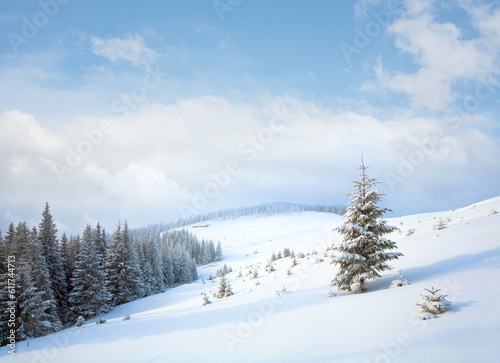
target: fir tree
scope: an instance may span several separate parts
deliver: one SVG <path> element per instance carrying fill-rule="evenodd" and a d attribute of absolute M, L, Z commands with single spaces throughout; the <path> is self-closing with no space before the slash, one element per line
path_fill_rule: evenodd
<path fill-rule="evenodd" d="M 435 314 L 440 314 L 444 312 L 448 309 L 452 302 L 446 300 L 447 295 L 442 295 L 437 293 L 441 290 L 432 288 L 430 290 L 424 289 L 430 293 L 422 296 L 423 300 L 421 303 L 417 303 L 417 307 L 419 305 L 422 311 L 420 317 L 423 321 L 424 320 L 435 318 Z"/>
<path fill-rule="evenodd" d="M 447 223 L 443 222 L 442 218 L 439 218 L 439 219 L 436 225 L 434 227 L 433 225 L 433 230 L 441 230 L 446 228 L 446 224 Z"/>
<path fill-rule="evenodd" d="M 392 281 L 390 287 L 391 288 L 395 288 L 410 285 L 410 283 L 406 280 L 404 278 L 404 274 L 403 276 L 401 271 L 402 270 L 400 270 L 396 280 Z"/>
<path fill-rule="evenodd" d="M 220 241 L 218 241 L 215 254 L 215 261 L 222 261 L 223 256 L 222 253 L 222 249 Z"/>
<path fill-rule="evenodd" d="M 140 282 L 142 290 L 142 296 L 147 296 L 151 295 L 153 290 L 152 286 L 152 282 L 154 278 L 149 261 L 147 261 L 144 252 L 144 245 L 136 240 L 133 247 L 140 271 Z"/>
<path fill-rule="evenodd" d="M 61 329 L 62 325 L 56 301 L 51 288 L 49 277 L 49 270 L 43 255 L 43 250 L 38 237 L 38 233 L 35 227 L 30 233 L 26 223 L 20 223 L 16 230 L 15 243 L 23 245 L 23 248 L 18 247 L 16 251 L 19 251 L 18 260 L 18 288 L 19 296 L 17 300 L 18 308 L 18 318 L 17 331 L 19 339 L 33 338 L 51 333 Z"/>
<path fill-rule="evenodd" d="M 63 233 L 60 243 L 59 247 L 59 251 L 61 258 L 63 266 L 64 278 L 66 286 L 68 297 L 73 287 L 71 284 L 71 280 L 74 268 L 75 262 L 73 257 L 71 254 L 69 242 L 66 233 Z"/>
<path fill-rule="evenodd" d="M 132 301 L 142 296 L 143 292 L 140 285 L 139 275 L 140 271 L 135 254 L 133 252 L 127 224 L 125 222 L 123 231 L 119 223 L 114 233 L 108 256 L 108 262 L 107 266 L 109 275 L 112 279 L 110 285 L 110 291 L 113 296 L 113 304 L 116 305 Z"/>
<path fill-rule="evenodd" d="M 375 189 L 371 189 L 378 183 L 376 178 L 368 178 L 366 174 L 366 167 L 362 161 L 360 168 L 362 172 L 360 181 L 355 181 L 353 186 L 354 192 L 346 194 L 350 197 L 349 208 L 344 216 L 346 220 L 341 227 L 335 229 L 343 236 L 343 242 L 335 247 L 337 253 L 332 262 L 339 266 L 339 270 L 336 276 L 332 281 L 332 286 L 336 286 L 341 290 L 351 291 L 353 284 L 357 283 L 361 292 L 366 290 L 365 282 L 369 279 L 382 277 L 379 272 L 391 269 L 387 262 L 398 258 L 403 255 L 398 252 L 385 252 L 396 248 L 396 243 L 381 237 L 398 229 L 396 227 L 388 226 L 387 221 L 378 219 L 391 209 L 377 207 L 377 203 L 381 200 L 382 195 Z"/>
<path fill-rule="evenodd" d="M 162 271 L 162 263 L 159 245 L 156 240 L 150 239 L 148 241 L 143 243 L 143 249 L 146 261 L 148 262 L 151 272 L 151 277 L 150 286 L 152 293 L 156 293 L 161 292 L 165 285 L 165 280 Z"/>
<path fill-rule="evenodd" d="M 173 272 L 173 266 L 171 257 L 169 249 L 166 245 L 163 245 L 160 250 L 161 256 L 162 256 L 161 263 L 162 261 L 162 266 L 161 266 L 165 284 L 165 286 L 173 286 L 174 284 L 175 278 Z"/>
<path fill-rule="evenodd" d="M 234 295 L 233 294 L 230 283 L 229 282 L 224 274 L 222 274 L 218 292 L 217 293 L 216 295 L 218 299 L 224 298 L 227 297 Z"/>
<path fill-rule="evenodd" d="M 88 224 L 82 236 L 79 254 L 76 260 L 74 272 L 71 281 L 73 289 L 69 297 L 72 312 L 74 317 L 81 316 L 85 318 L 89 318 L 99 314 L 108 310 L 111 296 L 108 290 L 108 283 L 103 268 L 100 264 L 95 243 L 94 235 L 91 226 Z"/>
<path fill-rule="evenodd" d="M 55 298 L 61 319 L 64 323 L 68 318 L 68 300 L 67 287 L 65 281 L 63 264 L 59 252 L 57 236 L 57 229 L 50 211 L 49 205 L 47 202 L 45 208 L 42 214 L 42 220 L 39 225 L 39 241 L 43 249 L 43 253 L 49 273 L 49 278 L 52 292 Z"/>

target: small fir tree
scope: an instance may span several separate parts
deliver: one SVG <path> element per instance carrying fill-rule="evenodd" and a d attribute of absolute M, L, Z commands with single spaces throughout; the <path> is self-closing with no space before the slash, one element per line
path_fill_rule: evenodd
<path fill-rule="evenodd" d="M 211 304 L 211 302 L 209 298 L 206 293 L 203 292 L 202 295 L 203 300 L 203 304 L 202 305 L 204 306 L 210 304 Z"/>
<path fill-rule="evenodd" d="M 446 224 L 447 223 L 443 222 L 442 218 L 439 218 L 438 222 L 437 223 L 433 228 L 435 230 L 441 230 L 446 228 Z"/>
<path fill-rule="evenodd" d="M 366 172 L 367 167 L 362 160 L 360 168 L 362 172 L 360 181 L 354 181 L 354 192 L 346 194 L 350 197 L 349 207 L 344 217 L 346 221 L 336 230 L 344 236 L 342 242 L 334 248 L 337 252 L 332 261 L 340 267 L 336 276 L 332 281 L 332 286 L 337 286 L 339 290 L 352 291 L 353 284 L 360 284 L 358 289 L 361 293 L 366 290 L 365 282 L 369 279 L 382 277 L 379 272 L 391 269 L 387 262 L 398 258 L 403 255 L 398 252 L 385 252 L 396 248 L 396 243 L 382 237 L 398 229 L 387 225 L 387 221 L 378 219 L 385 213 L 392 210 L 385 208 L 380 208 L 377 204 L 381 199 L 382 194 L 377 190 L 372 188 L 378 184 L 377 179 L 367 177 Z"/>
<path fill-rule="evenodd" d="M 217 291 L 216 297 L 219 299 L 227 297 L 234 295 L 233 294 L 231 286 L 229 282 L 224 274 L 222 274 L 218 292 Z"/>
<path fill-rule="evenodd" d="M 81 316 L 79 316 L 76 321 L 75 325 L 78 327 L 84 326 L 82 325 L 85 323 L 85 319 Z"/>
<path fill-rule="evenodd" d="M 406 280 L 404 278 L 404 274 L 403 276 L 401 271 L 402 270 L 400 270 L 396 280 L 392 281 L 390 287 L 391 288 L 395 288 L 410 285 L 410 283 Z"/>
<path fill-rule="evenodd" d="M 446 299 L 447 295 L 442 295 L 437 293 L 441 290 L 432 288 L 430 289 L 424 289 L 430 293 L 422 296 L 423 301 L 415 305 L 420 306 L 421 310 L 420 318 L 423 320 L 434 319 L 436 314 L 441 314 L 447 310 L 452 303 Z"/>

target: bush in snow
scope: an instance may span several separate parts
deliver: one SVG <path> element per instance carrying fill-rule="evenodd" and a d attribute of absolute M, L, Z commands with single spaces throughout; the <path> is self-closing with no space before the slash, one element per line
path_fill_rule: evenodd
<path fill-rule="evenodd" d="M 424 289 L 430 293 L 422 296 L 423 301 L 415 305 L 422 307 L 421 309 L 420 319 L 425 320 L 431 319 L 436 317 L 435 314 L 440 314 L 446 311 L 451 304 L 451 302 L 445 299 L 447 295 L 442 295 L 437 293 L 441 290 L 432 288 L 430 290 Z"/>
<path fill-rule="evenodd" d="M 415 231 L 415 229 L 409 229 L 406 235 L 407 236 L 411 236 Z"/>
<path fill-rule="evenodd" d="M 106 319 L 105 319 L 100 315 L 99 315 L 97 320 L 96 323 L 97 324 L 102 324 L 106 323 Z"/>
<path fill-rule="evenodd" d="M 257 279 L 258 275 L 258 270 L 256 266 L 255 267 L 255 268 L 253 272 L 252 278 L 255 279 Z"/>
<path fill-rule="evenodd" d="M 74 324 L 78 327 L 84 326 L 82 325 L 85 323 L 85 319 L 81 316 L 80 315 L 77 319 L 76 323 Z"/>
<path fill-rule="evenodd" d="M 436 225 L 432 228 L 435 230 L 441 230 L 445 228 L 446 228 L 446 226 L 445 222 L 443 222 L 442 218 L 440 218 Z"/>
<path fill-rule="evenodd" d="M 404 275 L 401 274 L 401 270 L 400 270 L 396 280 L 392 281 L 390 287 L 391 288 L 393 288 L 405 286 L 411 284 L 406 280 L 404 279 Z"/>
<path fill-rule="evenodd" d="M 121 319 L 124 321 L 130 320 L 131 318 L 132 317 L 128 314 L 127 314 Z"/>
<path fill-rule="evenodd" d="M 493 209 L 491 209 L 491 210 L 488 214 L 488 216 L 491 216 L 497 214 L 497 211 Z"/>
<path fill-rule="evenodd" d="M 218 300 L 219 299 L 227 297 L 234 295 L 230 284 L 227 280 L 224 274 L 223 276 L 222 274 L 220 283 L 219 288 L 217 295 Z"/>
<path fill-rule="evenodd" d="M 204 306 L 210 304 L 211 304 L 211 302 L 209 298 L 206 294 L 207 293 L 202 293 L 203 303 L 202 305 Z"/>

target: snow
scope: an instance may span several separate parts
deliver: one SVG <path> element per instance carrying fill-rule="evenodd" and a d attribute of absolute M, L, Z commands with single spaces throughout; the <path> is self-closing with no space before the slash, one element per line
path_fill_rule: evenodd
<path fill-rule="evenodd" d="M 360 294 L 339 292 L 330 298 L 331 282 L 338 268 L 330 264 L 332 252 L 326 248 L 341 241 L 341 237 L 334 229 L 342 224 L 343 218 L 332 214 L 309 212 L 261 217 L 250 216 L 224 221 L 207 221 L 208 228 L 189 228 L 199 238 L 221 240 L 224 256 L 223 261 L 199 268 L 200 277 L 195 283 L 170 289 L 163 293 L 122 305 L 103 315 L 107 322 L 98 326 L 95 319 L 89 320 L 81 327 L 73 327 L 57 333 L 17 344 L 15 358 L 8 354 L 9 347 L 0 348 L 0 362 L 334 362 L 498 362 L 498 343 L 500 339 L 500 285 L 497 279 L 500 272 L 500 213 L 489 215 L 492 210 L 500 210 L 500 196 L 474 205 L 452 211 L 414 215 L 391 219 L 388 223 L 401 229 L 388 236 L 405 256 L 390 263 L 395 269 L 383 273 L 381 279 L 367 281 L 367 292 Z M 447 311 L 430 320 L 420 320 L 420 308 L 416 304 L 430 287 L 439 288 L 452 304 Z M 202 279 L 214 273 L 226 263 L 234 271 L 226 275 L 235 295 L 215 300 L 210 293 L 218 290 L 220 278 L 202 284 Z M 283 258 L 274 262 L 275 272 L 269 273 L 264 270 L 273 252 L 277 253 L 285 248 L 311 255 L 297 259 L 297 266 L 291 268 L 292 258 Z M 410 285 L 388 289 L 400 270 Z M 248 273 L 254 270 L 255 265 L 259 266 L 258 286 Z M 447 226 L 438 233 L 433 228 L 441 218 Z M 203 307 L 203 293 L 207 293 L 212 303 Z M 409 236 L 405 236 L 408 229 L 416 230 Z M 244 276 L 237 277 L 240 267 Z M 129 313 L 131 320 L 122 320 Z"/>

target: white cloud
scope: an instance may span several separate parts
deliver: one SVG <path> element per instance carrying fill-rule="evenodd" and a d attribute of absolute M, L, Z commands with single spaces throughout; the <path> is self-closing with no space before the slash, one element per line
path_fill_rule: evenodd
<path fill-rule="evenodd" d="M 480 36 L 469 39 L 464 38 L 460 24 L 440 21 L 432 1 L 423 3 L 407 1 L 405 12 L 388 27 L 388 32 L 396 35 L 395 46 L 413 57 L 414 63 L 420 68 L 414 73 L 404 73 L 400 70 L 396 73 L 387 70 L 382 70 L 380 62 L 376 68 L 377 82 L 365 84 L 361 89 L 387 89 L 407 94 L 412 103 L 413 108 L 419 110 L 425 108 L 432 111 L 442 111 L 455 101 L 458 95 L 455 91 L 455 87 L 460 81 L 471 80 L 478 82 L 484 82 L 492 74 L 498 74 L 499 49 L 490 45 L 497 42 L 497 36 L 494 17 L 499 15 L 486 16 L 477 9 L 476 14 L 476 20 L 473 25 L 482 30 Z"/>
<path fill-rule="evenodd" d="M 99 118 L 81 118 L 54 134 L 44 129 L 32 116 L 17 112 L 8 113 L 0 123 L 0 135 L 12 135 L 16 139 L 2 138 L 1 182 L 0 204 L 2 208 L 1 215 L 25 215 L 27 219 L 38 219 L 45 201 L 49 201 L 57 217 L 66 225 L 79 229 L 89 220 L 98 220 L 110 230 L 118 219 L 127 219 L 133 227 L 164 220 L 169 221 L 182 217 L 181 206 L 192 205 L 195 197 L 228 170 L 228 162 L 238 163 L 238 172 L 213 195 L 199 212 L 236 205 L 245 205 L 279 200 L 312 203 L 332 203 L 344 201 L 343 193 L 350 190 L 350 181 L 358 177 L 358 164 L 363 153 L 366 162 L 375 166 L 369 172 L 382 179 L 381 189 L 388 193 L 388 205 L 398 213 L 426 210 L 436 207 L 421 204 L 429 195 L 452 194 L 463 204 L 463 192 L 475 200 L 492 191 L 500 181 L 491 171 L 500 168 L 499 150 L 492 138 L 479 131 L 464 127 L 457 131 L 442 128 L 436 119 L 404 116 L 383 121 L 377 118 L 352 112 L 334 112 L 316 104 L 289 97 L 262 98 L 259 104 L 246 104 L 219 97 L 208 96 L 181 100 L 169 105 L 157 104 L 142 107 L 123 120 L 115 119 L 113 131 L 105 134 L 70 172 L 59 182 L 54 172 L 40 161 L 44 158 L 64 163 L 67 153 L 66 145 L 75 150 L 86 139 L 82 130 L 98 129 Z M 399 174 L 400 164 L 425 155 L 392 190 L 386 178 L 387 173 Z M 407 191 L 417 185 L 422 190 L 421 195 L 413 193 L 409 199 Z M 470 190 L 473 183 L 484 185 L 480 190 Z M 424 142 L 436 139 L 431 145 Z"/>
<path fill-rule="evenodd" d="M 105 39 L 97 37 L 91 37 L 92 49 L 93 53 L 112 61 L 126 61 L 130 62 L 135 66 L 143 66 L 152 64 L 158 56 L 158 53 L 144 45 L 144 39 L 136 33 L 135 36 L 129 35 L 123 38 L 109 38 Z"/>

